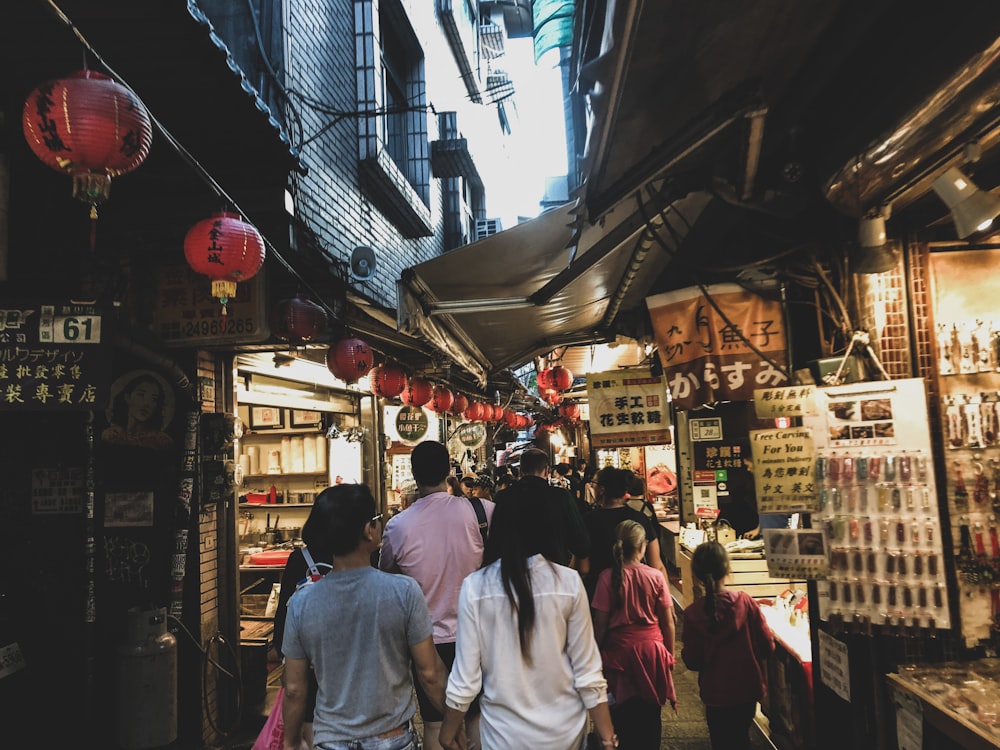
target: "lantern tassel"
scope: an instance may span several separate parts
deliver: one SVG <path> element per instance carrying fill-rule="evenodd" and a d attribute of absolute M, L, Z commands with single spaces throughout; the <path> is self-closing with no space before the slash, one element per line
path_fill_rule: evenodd
<path fill-rule="evenodd" d="M 98 216 L 96 204 L 92 204 L 90 214 L 91 225 L 90 230 L 89 244 L 91 253 L 94 254 L 96 247 L 96 242 L 97 220 Z"/>

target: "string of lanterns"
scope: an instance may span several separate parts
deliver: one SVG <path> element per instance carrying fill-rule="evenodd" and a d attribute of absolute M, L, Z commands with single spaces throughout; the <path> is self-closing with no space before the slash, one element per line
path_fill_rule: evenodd
<path fill-rule="evenodd" d="M 90 242 L 93 251 L 98 205 L 109 198 L 112 178 L 134 171 L 145 161 L 152 143 L 152 118 L 137 95 L 108 76 L 85 68 L 64 78 L 42 82 L 27 96 L 22 115 L 22 131 L 31 150 L 46 165 L 72 178 L 73 197 L 91 205 L 92 228 Z M 534 426 L 534 419 L 494 404 L 474 400 L 420 377 L 408 377 L 399 367 L 388 363 L 374 367 L 374 354 L 366 342 L 350 335 L 333 342 L 326 355 L 327 367 L 333 375 L 351 385 L 369 374 L 373 394 L 385 398 L 400 398 L 407 406 L 427 406 L 434 412 L 459 416 L 469 421 L 504 422 L 513 429 Z M 227 314 L 227 304 L 236 294 L 238 283 L 253 278 L 264 264 L 265 244 L 259 230 L 236 213 L 223 210 L 200 221 L 189 229 L 184 240 L 184 257 L 194 271 L 210 278 L 212 296 L 220 300 L 222 316 Z M 328 322 L 325 310 L 302 294 L 279 303 L 270 317 L 273 335 L 295 347 L 316 340 L 324 333 Z M 579 404 L 563 401 L 562 393 L 572 385 L 572 373 L 558 365 L 538 372 L 539 397 L 560 410 L 559 422 L 579 419 Z M 556 423 L 537 425 L 543 431 Z"/>

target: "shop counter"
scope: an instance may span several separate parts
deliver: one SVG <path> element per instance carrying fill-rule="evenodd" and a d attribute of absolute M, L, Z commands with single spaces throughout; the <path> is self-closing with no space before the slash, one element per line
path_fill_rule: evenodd
<path fill-rule="evenodd" d="M 762 552 L 730 552 L 731 577 L 726 586 L 732 590 L 745 591 L 754 599 L 775 598 L 790 589 L 797 589 L 805 590 L 806 584 L 804 580 L 794 580 L 769 577 L 766 560 Z M 687 607 L 694 601 L 695 595 L 694 578 L 691 571 L 691 558 L 694 551 L 681 543 L 677 551 L 678 564 L 681 574 L 682 607 Z"/>
<path fill-rule="evenodd" d="M 678 551 L 680 544 L 679 540 L 680 532 L 680 522 L 676 518 L 669 520 L 659 520 L 659 524 L 662 530 L 660 534 L 661 546 L 661 551 L 669 570 L 679 570 L 678 557 Z"/>
<path fill-rule="evenodd" d="M 923 720 L 922 732 L 925 738 L 933 731 L 955 742 L 952 746 L 973 750 L 1000 749 L 1000 658 L 989 658 L 967 662 L 950 662 L 900 667 L 899 673 L 885 675 L 891 690 L 911 696 L 919 701 Z M 930 747 L 929 740 L 925 739 L 924 746 Z"/>
<path fill-rule="evenodd" d="M 761 705 L 763 713 L 768 717 L 770 737 L 774 745 L 791 750 L 806 750 L 815 746 L 811 639 L 807 620 L 804 616 L 793 625 L 790 618 L 790 610 L 785 607 L 762 604 L 761 611 L 774 636 L 776 653 L 768 660 L 766 676 L 767 694 Z"/>

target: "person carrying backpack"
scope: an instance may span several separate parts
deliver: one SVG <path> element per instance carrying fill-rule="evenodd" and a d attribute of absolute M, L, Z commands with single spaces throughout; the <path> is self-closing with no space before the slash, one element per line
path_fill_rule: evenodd
<path fill-rule="evenodd" d="M 278 603 L 273 622 L 273 647 L 279 660 L 284 657 L 282 646 L 288 601 L 296 591 L 315 582 L 332 569 L 333 552 L 331 541 L 315 504 L 302 528 L 303 547 L 294 549 L 287 560 L 281 579 Z M 303 737 L 309 748 L 313 746 L 312 726 L 318 688 L 315 674 L 310 668 L 305 718 L 303 724 Z"/>

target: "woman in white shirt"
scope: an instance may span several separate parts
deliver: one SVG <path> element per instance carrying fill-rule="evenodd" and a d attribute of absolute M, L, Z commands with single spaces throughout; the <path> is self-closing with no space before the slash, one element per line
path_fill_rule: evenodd
<path fill-rule="evenodd" d="M 462 584 L 459 605 L 455 661 L 449 677 L 440 743 L 448 750 L 465 750 L 465 736 L 460 730 L 469 705 L 481 691 L 481 750 L 579 750 L 586 741 L 588 712 L 604 749 L 618 747 L 607 702 L 607 685 L 594 635 L 587 597 L 578 572 L 547 560 L 553 537 L 541 520 L 536 499 L 516 486 L 508 491 L 494 513 L 482 568 L 468 576 Z"/>

